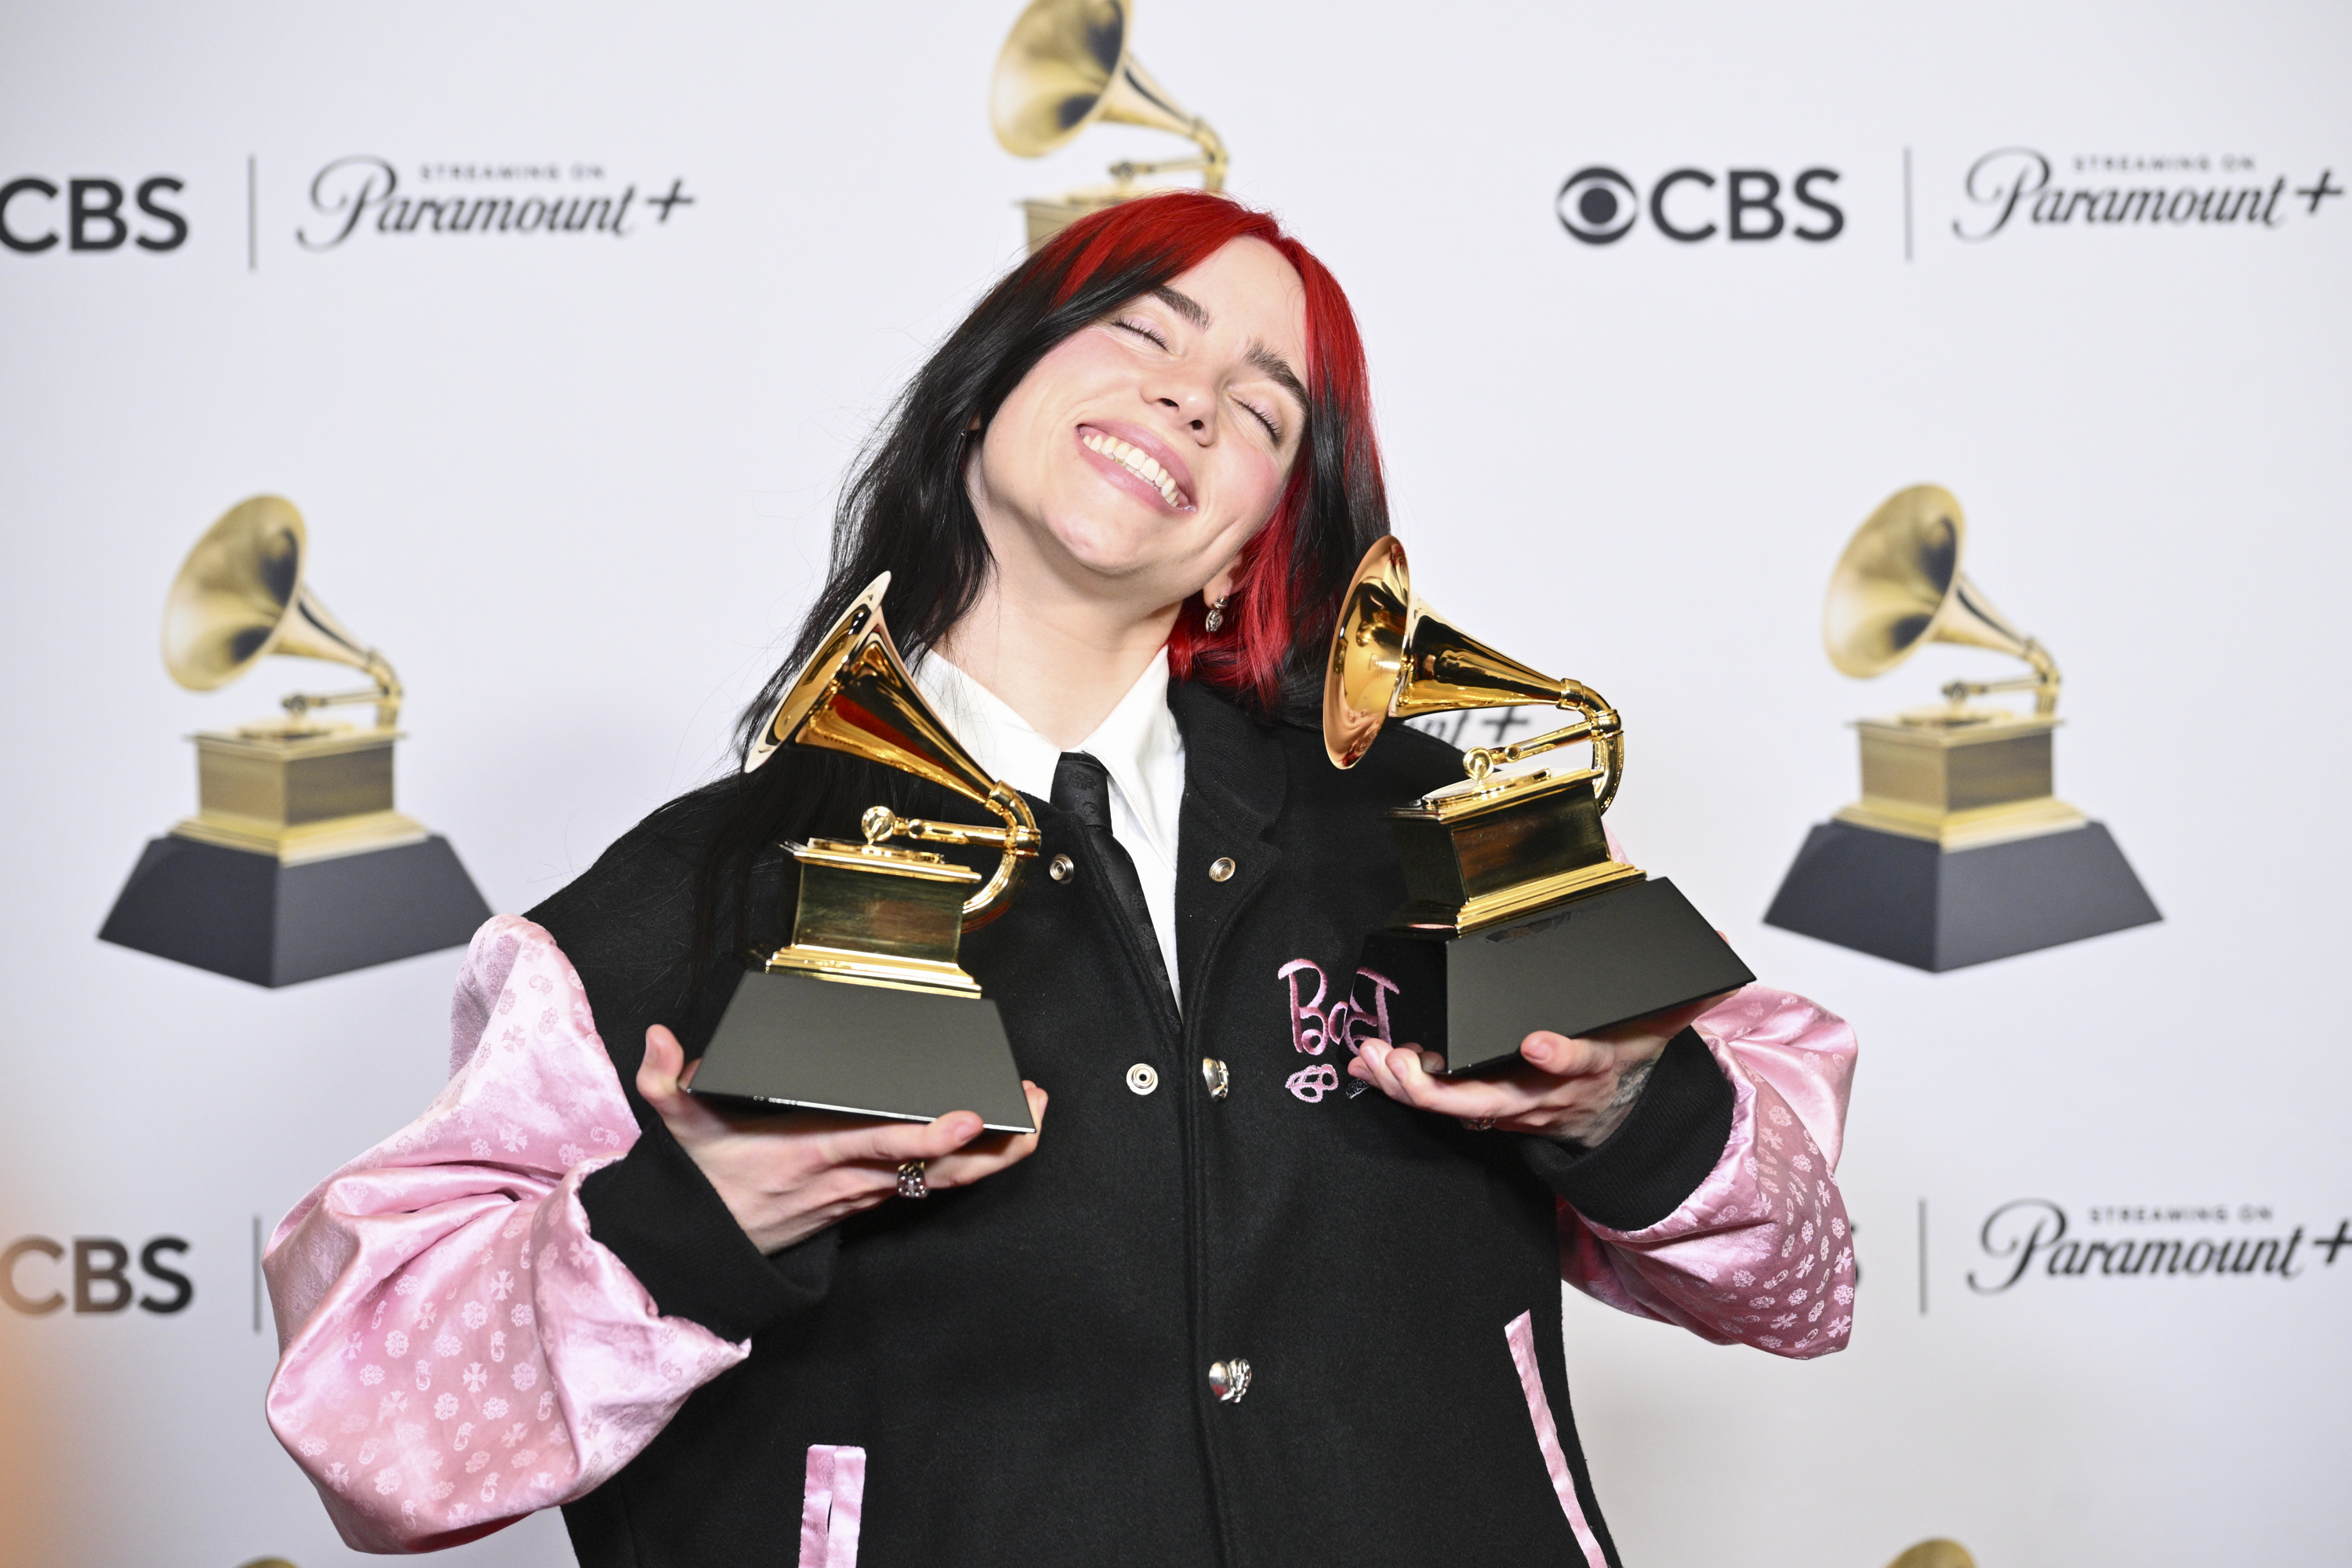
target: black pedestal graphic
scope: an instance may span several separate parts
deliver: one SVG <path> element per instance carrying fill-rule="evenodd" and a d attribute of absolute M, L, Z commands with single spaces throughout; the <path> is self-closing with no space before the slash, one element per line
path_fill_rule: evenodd
<path fill-rule="evenodd" d="M 1364 947 L 1364 964 L 1398 984 L 1389 1019 L 1394 1039 L 1444 1051 L 1449 1076 L 1508 1067 L 1528 1034 L 1541 1030 L 1579 1037 L 1656 1011 L 1749 984 L 1756 977 L 1707 921 L 1664 879 L 1651 879 L 1611 888 L 1510 924 L 1446 940 L 1387 930 L 1374 934 Z"/>
<path fill-rule="evenodd" d="M 276 858 L 173 837 L 151 840 L 98 935 L 101 940 L 265 986 L 282 986 L 466 943 L 491 913 L 447 842 L 437 836 L 417 843 L 289 865 Z"/>
<path fill-rule="evenodd" d="M 1833 821 L 1813 826 L 1764 919 L 1767 923 L 1931 972 L 1951 970 L 2158 921 L 2162 918 L 2103 824 L 1948 852 L 1934 843 Z"/>
<path fill-rule="evenodd" d="M 826 1110 L 890 1120 L 929 1121 L 957 1110 L 976 1111 L 991 1130 L 1024 1133 L 1035 1131 L 1010 1047 L 993 1001 L 819 979 L 796 973 L 747 973 L 708 1047 L 690 1087 L 694 1095 L 783 1108 Z"/>

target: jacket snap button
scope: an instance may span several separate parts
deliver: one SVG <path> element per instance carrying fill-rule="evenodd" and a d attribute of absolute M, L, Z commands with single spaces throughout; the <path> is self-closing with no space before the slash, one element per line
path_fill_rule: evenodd
<path fill-rule="evenodd" d="M 1150 1095 L 1156 1089 L 1159 1081 L 1156 1069 L 1148 1064 L 1139 1063 L 1130 1067 L 1126 1075 L 1127 1085 L 1132 1092 L 1139 1096 Z"/>
<path fill-rule="evenodd" d="M 1066 854 L 1055 854 L 1048 863 L 1048 874 L 1055 882 L 1066 882 L 1073 876 L 1075 868 L 1073 859 Z"/>
<path fill-rule="evenodd" d="M 1209 875 L 1212 880 L 1221 883 L 1227 880 L 1235 873 L 1235 862 L 1230 858 L 1221 857 L 1214 860 L 1209 868 Z"/>
<path fill-rule="evenodd" d="M 1209 1093 L 1213 1099 L 1221 1100 L 1226 1098 L 1229 1088 L 1229 1073 L 1226 1064 L 1215 1058 L 1202 1058 L 1202 1073 Z"/>
<path fill-rule="evenodd" d="M 1245 1360 L 1237 1358 L 1230 1361 L 1213 1363 L 1208 1372 L 1208 1382 L 1221 1403 L 1238 1403 L 1245 1395 L 1250 1384 L 1252 1373 L 1250 1363 Z"/>

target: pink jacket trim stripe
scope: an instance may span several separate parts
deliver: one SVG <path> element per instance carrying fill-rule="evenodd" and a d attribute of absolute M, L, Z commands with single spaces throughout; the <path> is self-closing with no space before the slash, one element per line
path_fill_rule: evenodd
<path fill-rule="evenodd" d="M 856 1568 L 860 1531 L 862 1499 L 866 1457 L 864 1448 L 853 1446 L 812 1445 L 807 1453 L 799 1568 Z"/>
<path fill-rule="evenodd" d="M 1588 1568 L 1607 1568 L 1606 1557 L 1582 1510 L 1540 1376 L 1533 1344 L 1531 1313 L 1523 1312 L 1506 1325 L 1506 1338 L 1517 1369 L 1542 1457 L 1564 1512 L 1584 1554 Z"/>

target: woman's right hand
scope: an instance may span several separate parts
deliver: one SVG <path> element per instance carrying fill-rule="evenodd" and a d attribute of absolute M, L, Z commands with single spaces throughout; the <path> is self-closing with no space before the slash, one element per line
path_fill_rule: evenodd
<path fill-rule="evenodd" d="M 788 1247 L 896 1194 L 898 1167 L 907 1161 L 924 1160 L 926 1186 L 942 1190 L 972 1184 L 1031 1155 L 1040 1134 L 981 1136 L 984 1123 L 976 1112 L 956 1110 L 928 1123 L 898 1122 L 814 1113 L 732 1115 L 685 1092 L 694 1075 L 674 1034 L 664 1026 L 650 1027 L 635 1086 L 711 1184 L 752 1242 L 765 1254 Z M 1033 1082 L 1023 1081 L 1034 1121 L 1041 1130 L 1048 1096 Z"/>

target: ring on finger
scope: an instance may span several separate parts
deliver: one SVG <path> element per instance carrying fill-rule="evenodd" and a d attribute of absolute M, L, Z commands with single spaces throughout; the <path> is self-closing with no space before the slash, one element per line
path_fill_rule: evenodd
<path fill-rule="evenodd" d="M 926 1173 L 927 1162 L 921 1159 L 914 1159 L 901 1163 L 897 1170 L 897 1194 L 902 1198 L 921 1199 L 928 1195 Z"/>
<path fill-rule="evenodd" d="M 1492 1117 L 1460 1118 L 1462 1126 L 1466 1130 L 1473 1131 L 1491 1131 L 1496 1124 L 1496 1118 Z"/>

